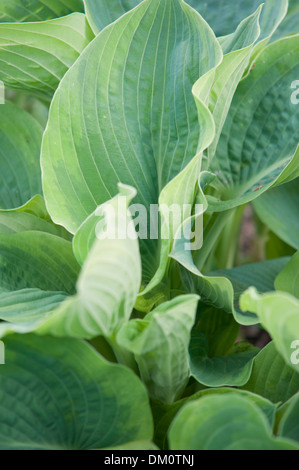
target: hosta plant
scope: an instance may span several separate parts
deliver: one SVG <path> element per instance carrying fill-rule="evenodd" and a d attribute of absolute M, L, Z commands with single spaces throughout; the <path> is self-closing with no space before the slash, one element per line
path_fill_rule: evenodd
<path fill-rule="evenodd" d="M 112 449 L 175 450 L 272 449 L 299 450 L 299 86 L 299 9 L 297 0 L 246 1 L 194 0 L 92 0 L 0 1 L 0 83 L 3 91 L 0 109 L 0 333 L 1 341 L 0 374 L 0 449 Z M 262 332 L 268 339 L 261 345 L 248 340 L 251 329 Z M 241 248 L 249 230 L 255 230 L 249 255 Z"/>

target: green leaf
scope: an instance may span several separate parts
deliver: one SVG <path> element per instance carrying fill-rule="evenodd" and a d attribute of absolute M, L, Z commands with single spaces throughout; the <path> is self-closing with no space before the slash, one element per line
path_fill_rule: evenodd
<path fill-rule="evenodd" d="M 244 397 L 258 407 L 266 417 L 271 427 L 274 425 L 275 413 L 277 406 L 260 396 L 247 391 L 228 388 L 210 388 L 198 392 L 171 405 L 163 405 L 157 402 L 152 402 L 152 407 L 155 425 L 155 441 L 161 449 L 167 449 L 167 436 L 168 430 L 173 420 L 182 407 L 187 404 L 206 396 L 215 395 L 232 394 L 232 391 L 236 397 L 240 396 Z"/>
<path fill-rule="evenodd" d="M 62 450 L 96 449 L 122 445 L 128 441 L 141 440 L 152 440 L 152 418 L 146 392 L 140 381 L 132 371 L 121 366 L 108 363 L 87 344 L 78 340 L 66 339 L 62 341 L 49 337 L 40 338 L 33 335 L 17 336 L 13 335 L 5 340 L 6 356 L 6 365 L 0 369 L 0 399 L 2 408 L 0 422 L 0 449 L 7 450 L 29 449 Z"/>
<path fill-rule="evenodd" d="M 138 242 L 136 237 L 126 236 L 126 233 L 113 233 L 115 227 L 109 223 L 109 212 L 105 213 L 104 206 L 99 210 L 103 210 L 104 223 L 97 227 L 97 237 L 84 263 L 77 282 L 77 294 L 63 302 L 53 314 L 38 328 L 37 332 L 41 334 L 50 333 L 56 336 L 67 336 L 83 338 L 90 338 L 102 335 L 112 340 L 116 327 L 120 327 L 122 323 L 129 320 L 140 288 L 141 278 L 141 266 Z M 117 205 L 118 197 L 112 199 L 110 208 L 116 207 L 115 218 L 116 226 L 124 230 L 131 225 L 131 217 L 126 211 L 134 192 L 131 188 L 120 187 L 122 191 L 120 195 L 122 205 Z M 83 232 L 78 245 L 85 246 L 89 239 L 89 233 L 84 224 L 79 231 Z M 124 195 L 127 190 L 127 196 Z"/>
<path fill-rule="evenodd" d="M 0 323 L 0 338 L 12 332 L 26 333 L 35 330 L 39 324 L 47 318 L 50 313 L 74 291 L 79 269 L 78 265 L 73 255 L 71 243 L 59 237 L 49 233 L 25 231 L 17 233 L 0 234 L 0 319 L 4 321 Z"/>
<path fill-rule="evenodd" d="M 202 398 L 194 402 L 187 404 L 178 414 L 170 428 L 169 434 L 170 448 L 174 450 L 276 450 L 299 450 L 291 441 L 280 439 L 275 439 L 272 433 L 266 417 L 254 403 L 244 397 L 239 396 L 232 392 L 224 395 L 213 395 Z"/>
<path fill-rule="evenodd" d="M 73 255 L 71 243 L 59 237 L 47 233 L 37 232 L 21 232 L 10 234 L 0 234 L 0 290 L 5 291 L 12 291 L 30 288 L 36 288 L 48 291 L 62 291 L 70 294 L 74 292 L 76 280 L 78 275 L 79 267 Z"/>
<path fill-rule="evenodd" d="M 216 178 L 212 181 L 207 198 L 210 212 L 227 210 L 250 201 L 254 199 L 271 187 L 290 181 L 298 176 L 298 161 L 299 157 L 298 140 L 299 119 L 298 108 L 292 102 L 292 90 L 291 85 L 298 75 L 299 71 L 298 57 L 299 41 L 299 34 L 291 37 L 278 41 L 265 48 L 256 58 L 255 66 L 239 85 L 233 99 L 217 148 L 215 155 L 209 166 L 209 170 L 215 174 Z"/>
<path fill-rule="evenodd" d="M 260 0 L 255 0 L 249 3 L 247 0 L 239 0 L 237 9 L 231 8 L 230 4 L 221 0 L 209 0 L 209 2 L 203 2 L 199 0 L 188 0 L 187 3 L 202 15 L 212 28 L 217 36 L 223 36 L 231 33 L 244 18 L 250 16 L 257 8 L 261 4 Z M 117 19 L 121 16 L 141 3 L 141 0 L 84 0 L 86 12 L 89 21 L 96 35 L 102 29 Z M 267 37 L 273 33 L 286 14 L 287 8 L 287 0 L 265 0 L 262 17 L 262 26 L 263 38 Z"/>
<path fill-rule="evenodd" d="M 64 292 L 54 292 L 46 291 L 36 288 L 27 288 L 9 292 L 2 292 L 0 295 L 0 318 L 6 322 L 13 323 L 15 324 L 11 326 L 6 324 L 0 323 L 0 331 L 2 336 L 5 332 L 10 331 L 10 326 L 12 329 L 20 327 L 22 331 L 28 326 L 30 332 L 33 328 L 33 321 L 37 324 L 52 311 L 62 302 L 65 300 L 68 295 Z"/>
<path fill-rule="evenodd" d="M 141 3 L 141 0 L 84 0 L 86 14 L 89 22 L 96 36 L 100 31 L 126 13 Z"/>
<path fill-rule="evenodd" d="M 131 450 L 135 451 L 154 450 L 159 450 L 155 444 L 151 442 L 147 441 L 136 441 L 128 443 L 115 447 L 110 447 L 107 449 L 112 450 L 124 450 L 126 451 Z"/>
<path fill-rule="evenodd" d="M 44 200 L 41 195 L 36 195 L 25 204 L 15 209 L 10 210 L 0 209 L 0 233 L 4 233 L 7 234 L 28 231 L 37 231 L 49 233 L 53 235 L 59 236 L 68 240 L 70 240 L 71 236 L 63 227 L 53 224 L 47 211 Z"/>
<path fill-rule="evenodd" d="M 41 175 L 39 159 L 42 136 L 43 130 L 36 120 L 26 112 L 8 102 L 0 106 L 0 138 L 1 142 L 0 159 L 0 209 L 11 209 L 23 205 L 36 194 L 41 194 Z M 0 214 L 0 224 L 1 222 L 1 212 Z"/>
<path fill-rule="evenodd" d="M 293 181 L 268 191 L 259 198 L 254 201 L 254 208 L 261 221 L 269 227 L 280 238 L 288 244 L 297 250 L 299 250 L 299 180 L 298 178 Z"/>
<path fill-rule="evenodd" d="M 278 409 L 277 414 L 278 419 L 279 417 L 279 422 L 277 432 L 278 436 L 280 436 L 299 442 L 299 425 L 298 421 L 299 409 L 299 393 L 297 393 L 287 402 Z"/>
<path fill-rule="evenodd" d="M 210 159 L 215 150 L 234 93 L 248 63 L 252 47 L 259 35 L 260 31 L 258 22 L 260 14 L 260 8 L 252 16 L 244 20 L 239 26 L 227 45 L 227 51 L 232 53 L 224 56 L 223 61 L 217 66 L 198 79 L 192 90 L 197 107 L 200 130 L 200 137 L 197 148 L 198 156 L 208 147 L 208 154 Z M 197 178 L 200 167 L 199 159 L 195 157 L 186 168 L 177 175 L 162 191 L 159 197 L 159 208 L 161 216 L 161 238 L 160 261 L 159 266 L 154 276 L 143 292 L 143 296 L 156 287 L 162 280 L 169 266 L 169 255 L 176 240 L 181 238 L 181 231 L 185 220 L 190 221 L 197 185 Z M 170 208 L 172 212 L 172 224 L 170 223 L 169 212 Z"/>
<path fill-rule="evenodd" d="M 253 360 L 259 350 L 246 343 L 239 343 L 235 344 L 239 331 L 239 327 L 232 317 L 226 313 L 210 307 L 202 308 L 199 322 L 192 334 L 189 350 L 191 375 L 199 382 L 206 386 L 213 387 L 226 386 L 238 386 L 243 385 L 248 382 L 252 370 Z"/>
<path fill-rule="evenodd" d="M 278 274 L 286 265 L 290 258 L 284 258 L 251 264 L 227 270 L 221 270 L 212 272 L 205 275 L 198 269 L 194 262 L 191 252 L 181 247 L 186 241 L 183 239 L 177 241 L 170 256 L 182 265 L 181 274 L 182 280 L 186 290 L 199 294 L 204 302 L 212 305 L 234 315 L 235 320 L 239 323 L 245 325 L 252 325 L 258 323 L 259 321 L 256 315 L 250 312 L 244 312 L 239 306 L 239 299 L 241 294 L 250 286 L 254 286 L 261 292 L 267 292 L 274 289 L 274 282 Z M 227 221 L 227 213 L 220 213 L 220 233 Z M 199 253 L 205 249 L 207 239 L 204 238 L 204 244 Z"/>
<path fill-rule="evenodd" d="M 297 0 L 289 0 L 289 6 L 287 14 L 283 21 L 273 36 L 273 39 L 277 39 L 283 36 L 285 36 L 296 33 L 298 32 L 299 14 L 299 6 Z"/>
<path fill-rule="evenodd" d="M 208 167 L 208 162 L 211 161 L 216 151 L 218 143 L 234 94 L 239 83 L 248 64 L 254 43 L 256 42 L 260 35 L 260 28 L 259 24 L 261 9 L 259 7 L 255 13 L 241 22 L 234 33 L 227 37 L 221 43 L 224 54 L 223 61 L 216 69 L 210 94 L 209 107 L 214 119 L 216 132 L 212 145 L 207 149 L 207 162 L 203 162 L 203 168 Z M 195 87 L 195 98 L 198 98 L 199 82 Z"/>
<path fill-rule="evenodd" d="M 148 211 L 150 204 L 157 204 L 160 191 L 196 156 L 200 133 L 197 110 L 191 91 L 194 82 L 220 62 L 222 55 L 221 49 L 211 30 L 197 13 L 180 0 L 146 0 L 136 8 L 103 30 L 83 53 L 63 79 L 52 103 L 48 126 L 44 136 L 42 152 L 43 182 L 45 196 L 51 216 L 55 222 L 63 225 L 74 233 L 85 219 L 101 204 L 115 195 L 117 183 L 121 181 L 136 188 L 138 192 L 136 203 L 142 203 Z M 144 274 L 148 281 L 157 269 L 159 253 L 156 239 L 141 243 L 141 253 L 146 253 L 147 265 L 144 269 Z"/>
<path fill-rule="evenodd" d="M 50 100 L 60 81 L 66 72 L 76 60 L 83 50 L 94 37 L 87 22 L 85 15 L 78 13 L 74 13 L 68 16 L 52 20 L 34 23 L 6 23 L 0 24 L 0 61 L 1 65 L 0 78 L 8 88 L 14 88 L 29 91 Z"/>
<path fill-rule="evenodd" d="M 276 290 L 280 290 L 291 294 L 299 299 L 299 252 L 297 252 L 292 258 L 285 268 L 281 272 L 276 279 L 275 286 Z"/>
<path fill-rule="evenodd" d="M 297 392 L 299 388 L 299 374 L 295 372 L 292 368 L 288 366 L 277 351 L 275 343 L 271 342 L 258 354 L 254 361 L 254 363 L 251 377 L 247 384 L 242 388 L 252 392 L 272 401 L 274 403 L 285 402 Z"/>
<path fill-rule="evenodd" d="M 268 293 L 263 295 L 259 295 L 255 288 L 251 288 L 242 295 L 240 301 L 240 305 L 243 310 L 254 312 L 258 317 L 262 325 L 269 333 L 275 342 L 276 347 L 278 351 L 282 356 L 288 365 L 292 367 L 299 373 L 299 361 L 296 360 L 296 351 L 292 351 L 296 348 L 296 341 L 298 344 L 299 332 L 299 300 L 289 294 L 280 292 Z"/>
<path fill-rule="evenodd" d="M 47 20 L 64 16 L 73 12 L 82 12 L 84 9 L 82 0 L 14 0 L 13 2 L 10 0 L 0 0 L 0 23 L 9 22 L 31 22 Z"/>
<path fill-rule="evenodd" d="M 262 2 L 259 0 L 255 0 L 248 2 L 248 0 L 239 0 L 235 8 L 232 8 L 231 2 L 220 0 L 210 0 L 207 2 L 203 2 L 199 0 L 188 0 L 188 3 L 200 13 L 210 25 L 217 36 L 223 36 L 232 33 L 233 31 L 242 20 L 252 14 Z M 287 0 L 265 0 L 264 3 L 261 19 L 261 28 L 262 32 L 261 39 L 264 39 L 272 34 L 283 19 L 286 13 L 288 4 Z"/>
<path fill-rule="evenodd" d="M 181 396 L 189 377 L 188 346 L 190 339 L 190 333 L 195 320 L 198 297 L 194 295 L 177 296 L 171 301 L 163 303 L 142 320 L 132 320 L 121 328 L 117 335 L 117 342 L 123 347 L 134 353 L 140 371 L 141 377 L 148 389 L 150 396 L 165 403 L 171 403 Z"/>

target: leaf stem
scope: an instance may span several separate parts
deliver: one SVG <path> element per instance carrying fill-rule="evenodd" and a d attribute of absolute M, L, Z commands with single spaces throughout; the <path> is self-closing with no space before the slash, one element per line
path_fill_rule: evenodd
<path fill-rule="evenodd" d="M 227 211 L 213 214 L 207 224 L 204 230 L 204 238 L 203 247 L 199 250 L 195 256 L 194 261 L 195 264 L 200 271 L 202 271 L 207 260 L 211 252 L 215 247 L 219 237 L 222 233 L 232 214 L 234 210 L 233 209 Z"/>

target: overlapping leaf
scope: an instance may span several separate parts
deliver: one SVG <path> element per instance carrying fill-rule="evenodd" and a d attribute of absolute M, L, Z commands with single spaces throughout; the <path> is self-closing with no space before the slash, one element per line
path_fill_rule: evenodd
<path fill-rule="evenodd" d="M 224 395 L 212 395 L 205 397 L 186 405 L 178 414 L 171 427 L 169 433 L 170 448 L 177 450 L 279 450 L 298 450 L 299 447 L 291 441 L 284 439 L 274 437 L 266 417 L 254 403 L 244 397 L 239 396 L 232 392 Z"/>
<path fill-rule="evenodd" d="M 246 343 L 240 342 L 235 345 L 239 331 L 239 326 L 234 320 L 232 316 L 220 310 L 213 308 L 207 308 L 201 307 L 200 319 L 196 327 L 193 331 L 189 349 L 191 374 L 201 383 L 208 387 L 231 386 L 238 386 L 243 385 L 248 382 L 251 372 L 253 364 L 253 360 L 259 350 Z"/>
<path fill-rule="evenodd" d="M 255 358 L 251 377 L 247 384 L 242 388 L 248 391 L 252 392 L 269 400 L 274 403 L 286 402 L 290 398 L 299 390 L 299 374 L 292 369 L 282 358 L 280 354 L 278 353 L 274 342 L 272 342 L 264 348 Z"/>
<path fill-rule="evenodd" d="M 241 308 L 255 313 L 258 317 L 261 323 L 275 341 L 276 348 L 289 366 L 293 367 L 299 373 L 299 362 L 292 359 L 296 355 L 296 351 L 292 351 L 298 346 L 299 330 L 299 300 L 289 294 L 281 292 L 276 292 L 259 295 L 255 288 L 251 288 L 243 294 L 240 300 Z"/>
<path fill-rule="evenodd" d="M 42 154 L 43 180 L 45 195 L 50 213 L 56 223 L 62 224 L 72 232 L 101 204 L 114 195 L 119 180 L 136 188 L 138 192 L 136 203 L 142 203 L 148 211 L 150 204 L 158 204 L 159 191 L 191 161 L 196 154 L 200 135 L 197 111 L 191 91 L 193 85 L 196 80 L 218 64 L 222 55 L 220 47 L 210 29 L 197 13 L 180 0 L 147 0 L 136 8 L 102 31 L 84 52 L 64 78 L 52 103 L 48 127 L 44 137 Z M 151 278 L 158 262 L 157 243 L 153 240 L 141 247 L 146 254 L 148 264 L 146 278 Z"/>
<path fill-rule="evenodd" d="M 111 221 L 109 212 L 103 212 L 102 219 L 98 218 L 99 227 L 94 227 L 97 237 L 78 277 L 78 265 L 73 254 L 71 243 L 44 233 L 34 232 L 27 232 L 6 236 L 6 246 L 10 246 L 15 237 L 16 242 L 11 252 L 12 257 L 21 249 L 21 242 L 24 238 L 29 244 L 23 248 L 24 262 L 15 268 L 12 276 L 3 276 L 2 287 L 12 290 L 28 288 L 25 292 L 2 293 L 2 318 L 10 323 L 2 324 L 0 330 L 2 336 L 12 331 L 24 332 L 36 330 L 40 335 L 49 333 L 59 336 L 67 336 L 83 338 L 91 338 L 102 334 L 112 340 L 116 327 L 129 319 L 140 287 L 141 277 L 140 258 L 137 237 L 130 237 L 123 232 L 132 221 L 126 210 L 135 192 L 131 188 L 121 187 L 121 205 L 115 204 L 115 220 Z M 25 270 L 29 262 L 32 267 L 22 285 L 11 283 L 14 278 L 19 279 L 18 270 Z M 73 273 L 71 289 L 59 284 L 54 284 L 55 276 L 66 284 Z M 86 246 L 85 235 L 90 235 L 90 231 L 86 232 L 82 226 L 83 231 L 80 241 L 81 245 Z M 121 229 L 121 233 L 115 232 L 114 221 Z M 62 254 L 67 248 L 68 256 L 65 260 Z M 47 266 L 50 272 L 41 270 L 40 266 Z M 5 285 L 6 277 L 9 277 L 9 287 Z M 65 299 L 65 292 L 74 295 Z M 52 251 L 44 247 L 48 242 Z M 118 198 L 116 197 L 111 203 L 110 209 Z M 36 244 L 42 252 L 33 248 Z M 4 251 L 5 261 L 8 255 Z"/>
<path fill-rule="evenodd" d="M 279 409 L 277 413 L 279 417 L 279 421 L 277 433 L 278 435 L 296 441 L 294 442 L 299 442 L 299 425 L 298 421 L 299 409 L 299 392 L 286 403 Z"/>
<path fill-rule="evenodd" d="M 142 380 L 146 384 L 151 398 L 167 403 L 171 403 L 180 397 L 187 383 L 189 376 L 188 345 L 190 340 L 190 332 L 195 320 L 198 297 L 194 295 L 176 297 L 171 301 L 163 303 L 149 314 L 142 320 L 132 320 L 123 327 L 117 334 L 117 342 L 134 353 L 140 372 Z"/>
<path fill-rule="evenodd" d="M 298 178 L 293 181 L 268 191 L 259 198 L 254 201 L 254 208 L 261 221 L 269 227 L 280 238 L 295 249 L 299 250 L 299 182 Z"/>
<path fill-rule="evenodd" d="M 232 33 L 241 21 L 252 14 L 262 2 L 255 0 L 251 2 L 244 0 L 239 0 L 236 8 L 231 8 L 230 3 L 220 0 L 211 0 L 208 2 L 203 2 L 199 0 L 187 0 L 187 3 L 202 15 L 212 28 L 217 36 L 223 36 Z M 141 0 L 85 0 L 85 6 L 87 15 L 90 23 L 96 35 L 102 29 L 117 19 L 121 16 L 141 3 Z M 265 0 L 264 10 L 262 17 L 262 25 L 263 39 L 273 33 L 284 17 L 287 10 L 287 0 Z"/>
<path fill-rule="evenodd" d="M 286 267 L 281 272 L 276 279 L 275 284 L 276 289 L 282 291 L 287 292 L 296 297 L 299 298 L 299 253 L 297 252 L 292 258 Z"/>
<path fill-rule="evenodd" d="M 207 197 L 210 211 L 221 211 L 226 210 L 254 199 L 272 186 L 288 182 L 298 176 L 298 164 L 299 152 L 297 148 L 299 136 L 299 116 L 298 107 L 293 104 L 291 85 L 298 75 L 299 71 L 298 55 L 299 45 L 299 35 L 277 41 L 265 48 L 257 58 L 254 67 L 249 74 L 239 85 L 235 95 L 213 159 L 209 166 L 209 170 L 216 174 Z"/>
<path fill-rule="evenodd" d="M 7 0 L 0 0 L 0 23 L 7 22 L 33 22 L 47 20 L 64 16 L 73 12 L 82 12 L 84 8 L 82 0 L 13 0 L 15 1 Z"/>
<path fill-rule="evenodd" d="M 234 391 L 234 395 L 238 397 L 240 396 L 245 398 L 258 407 L 266 417 L 271 427 L 274 425 L 277 406 L 272 403 L 268 400 L 260 396 L 247 391 L 235 389 L 225 387 L 227 388 L 208 388 L 200 391 L 186 398 L 184 398 L 170 405 L 163 405 L 160 403 L 154 402 L 152 405 L 153 413 L 155 424 L 155 440 L 161 449 L 168 449 L 167 438 L 167 434 L 170 426 L 175 417 L 184 405 L 188 404 L 207 396 L 216 395 L 230 394 Z"/>
<path fill-rule="evenodd" d="M 41 194 L 41 175 L 39 159 L 42 136 L 43 129 L 31 115 L 8 102 L 0 106 L 0 138 L 1 142 L 0 159 L 0 209 L 12 209 L 23 205 L 30 199 L 37 194 Z M 1 221 L 2 210 L 0 216 Z"/>

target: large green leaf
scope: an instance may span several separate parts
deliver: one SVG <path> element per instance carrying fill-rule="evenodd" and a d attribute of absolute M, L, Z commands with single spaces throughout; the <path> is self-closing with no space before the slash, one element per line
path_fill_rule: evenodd
<path fill-rule="evenodd" d="M 288 366 L 277 351 L 274 341 L 272 342 L 264 348 L 262 350 L 255 358 L 251 377 L 247 384 L 242 388 L 266 398 L 274 403 L 285 402 L 297 392 L 299 388 L 299 374 L 295 372 L 292 368 Z"/>
<path fill-rule="evenodd" d="M 239 23 L 245 18 L 251 15 L 257 8 L 261 4 L 260 0 L 256 0 L 249 2 L 246 0 L 238 0 L 238 6 L 233 8 L 228 0 L 209 0 L 209 2 L 204 2 L 200 0 L 187 0 L 187 3 L 200 13 L 212 28 L 217 36 L 223 36 L 232 33 Z M 132 9 L 141 3 L 141 0 L 84 0 L 87 15 L 90 23 L 96 35 L 102 29 L 125 13 Z M 287 10 L 287 0 L 265 0 L 265 4 L 262 19 L 262 26 L 263 38 L 268 36 L 274 31 L 285 15 Z"/>
<path fill-rule="evenodd" d="M 73 255 L 71 243 L 55 235 L 38 231 L 34 232 L 26 231 L 14 233 L 0 233 L 0 319 L 4 321 L 0 323 L 0 336 L 16 331 L 23 333 L 34 330 L 66 297 L 74 292 L 77 278 L 79 271 L 79 267 Z"/>
<path fill-rule="evenodd" d="M 209 307 L 205 308 L 201 306 L 200 320 L 193 332 L 189 349 L 191 374 L 201 383 L 208 387 L 231 386 L 238 386 L 243 385 L 248 382 L 251 372 L 254 358 L 259 350 L 246 343 L 239 343 L 235 344 L 239 331 L 239 326 L 234 320 L 232 316 L 220 310 Z"/>
<path fill-rule="evenodd" d="M 254 208 L 261 221 L 269 227 L 280 238 L 295 249 L 299 250 L 299 180 L 298 178 L 293 181 L 278 187 L 270 190 L 254 201 Z"/>
<path fill-rule="evenodd" d="M 194 82 L 221 61 L 222 53 L 219 45 L 210 29 L 197 13 L 180 0 L 146 0 L 135 9 L 102 31 L 82 54 L 77 62 L 64 77 L 52 103 L 48 127 L 45 133 L 42 150 L 43 184 L 48 208 L 54 221 L 65 226 L 73 233 L 96 207 L 112 197 L 120 180 L 135 187 L 138 192 L 136 203 L 142 203 L 148 211 L 150 204 L 157 204 L 159 194 L 164 186 L 178 174 L 196 155 L 200 133 L 197 110 L 191 91 Z M 146 252 L 151 271 L 146 276 L 151 277 L 158 264 L 157 245 L 155 239 L 143 244 L 141 249 Z"/>
<path fill-rule="evenodd" d="M 47 20 L 59 17 L 61 17 L 73 12 L 79 12 L 83 11 L 83 0 L 4 0 L 0 0 L 0 23 L 7 22 L 31 22 Z"/>
<path fill-rule="evenodd" d="M 231 269 L 215 271 L 204 275 L 197 267 L 194 262 L 191 252 L 182 248 L 183 240 L 179 240 L 176 244 L 170 256 L 178 261 L 182 266 L 181 274 L 182 280 L 186 290 L 199 294 L 204 302 L 211 304 L 228 312 L 233 314 L 238 323 L 246 325 L 255 324 L 259 322 L 257 316 L 251 312 L 245 312 L 240 308 L 239 303 L 240 296 L 249 286 L 255 286 L 261 292 L 267 292 L 274 289 L 274 282 L 277 276 L 289 261 L 289 258 L 283 258 L 257 263 L 247 265 Z M 223 218 L 221 223 L 227 220 L 225 212 L 219 216 Z M 201 250 L 205 249 L 205 239 L 204 244 Z"/>
<path fill-rule="evenodd" d="M 66 72 L 76 60 L 83 50 L 94 37 L 87 22 L 85 15 L 77 12 L 65 17 L 47 21 L 34 23 L 6 23 L 0 24 L 0 79 L 9 88 L 15 88 L 40 94 L 44 97 L 50 99 L 58 86 L 60 81 Z"/>
<path fill-rule="evenodd" d="M 289 0 L 289 6 L 287 14 L 283 21 L 277 30 L 274 34 L 273 38 L 276 39 L 281 37 L 284 36 L 296 33 L 298 33 L 299 15 L 299 5 L 297 0 Z"/>
<path fill-rule="evenodd" d="M 198 297 L 194 295 L 179 296 L 168 302 L 163 303 L 142 320 L 132 320 L 121 328 L 117 335 L 117 342 L 134 353 L 140 372 L 142 380 L 147 386 L 150 396 L 165 403 L 171 403 L 180 397 L 187 383 L 189 376 L 188 349 L 191 329 L 195 320 Z"/>
<path fill-rule="evenodd" d="M 298 176 L 298 168 L 299 152 L 297 148 L 299 135 L 299 118 L 298 107 L 293 104 L 291 99 L 292 91 L 291 85 L 298 75 L 299 71 L 298 55 L 299 47 L 299 34 L 278 41 L 265 48 L 258 56 L 255 62 L 255 66 L 250 72 L 240 83 L 234 96 L 227 119 L 221 134 L 215 155 L 208 168 L 217 176 L 211 183 L 207 197 L 209 205 L 209 211 L 223 211 L 253 200 L 272 186 L 288 182 Z"/>
<path fill-rule="evenodd" d="M 275 283 L 276 290 L 280 290 L 286 292 L 287 292 L 296 297 L 299 298 L 299 252 L 297 252 L 292 258 L 288 264 L 277 277 Z"/>
<path fill-rule="evenodd" d="M 27 202 L 31 197 L 37 194 L 41 194 L 41 176 L 39 158 L 43 130 L 36 120 L 26 112 L 8 102 L 0 106 L 0 138 L 1 142 L 0 159 L 0 209 L 9 209 L 21 206 Z"/>
<path fill-rule="evenodd" d="M 44 200 L 41 195 L 36 195 L 23 205 L 14 209 L 0 209 L 0 233 L 7 233 L 5 234 L 29 231 L 39 231 L 48 233 L 59 236 L 68 240 L 70 240 L 71 236 L 63 227 L 53 224 L 47 211 Z"/>
<path fill-rule="evenodd" d="M 200 13 L 210 25 L 217 36 L 223 36 L 232 33 L 233 31 L 242 20 L 252 14 L 262 2 L 259 0 L 253 0 L 249 2 L 248 0 L 238 0 L 233 7 L 231 2 L 227 0 L 211 0 L 204 2 L 200 0 L 188 0 L 188 3 Z M 265 0 L 261 19 L 262 39 L 266 38 L 273 33 L 286 14 L 288 4 L 287 0 Z"/>
<path fill-rule="evenodd" d="M 298 342 L 299 334 L 299 300 L 287 293 L 277 292 L 259 295 L 255 288 L 251 288 L 243 294 L 240 300 L 240 305 L 243 310 L 254 312 L 258 317 L 262 325 L 269 333 L 275 342 L 276 347 L 288 365 L 292 367 L 299 373 L 299 362 L 293 359 L 295 352 L 292 350 L 295 349 Z"/>
<path fill-rule="evenodd" d="M 266 417 L 257 406 L 247 399 L 232 392 L 224 395 L 210 395 L 188 404 L 180 411 L 171 426 L 169 433 L 170 449 L 175 450 L 272 450 L 299 450 L 299 445 L 298 447 L 290 441 L 283 439 L 275 439 Z"/>
<path fill-rule="evenodd" d="M 152 402 L 152 407 L 155 425 L 155 441 L 160 448 L 164 449 L 168 447 L 167 442 L 167 436 L 168 430 L 173 420 L 183 406 L 189 403 L 210 395 L 217 395 L 230 394 L 234 391 L 234 395 L 244 397 L 257 406 L 265 415 L 271 427 L 274 425 L 275 417 L 277 406 L 260 396 L 246 391 L 225 387 L 227 388 L 210 388 L 202 390 L 186 398 L 184 398 L 170 405 L 166 405 L 156 402 Z"/>
<path fill-rule="evenodd" d="M 80 228 L 76 238 L 75 254 L 82 253 L 89 241 L 90 234 L 93 230 L 98 236 L 93 238 L 92 248 L 88 257 L 80 260 L 83 264 L 78 280 L 74 278 L 72 282 L 72 291 L 47 285 L 42 287 L 38 280 L 32 284 L 32 273 L 30 277 L 30 282 L 26 289 L 17 293 L 13 292 L 0 295 L 0 308 L 3 312 L 2 317 L 7 323 L 1 325 L 0 332 L 2 336 L 13 331 L 21 332 L 36 331 L 40 334 L 50 333 L 57 336 L 67 336 L 83 338 L 90 338 L 103 335 L 113 342 L 116 327 L 129 319 L 140 287 L 141 277 L 141 265 L 137 237 L 129 237 L 122 231 L 131 225 L 131 218 L 127 210 L 129 204 L 135 193 L 132 188 L 120 186 L 120 195 L 110 201 L 110 208 L 115 209 L 115 217 L 116 227 L 122 228 L 120 233 L 115 232 L 114 227 L 110 220 L 111 212 L 103 210 L 109 206 L 109 202 L 99 209 L 99 217 L 95 218 L 95 223 L 90 230 L 86 230 L 86 226 L 90 229 L 89 220 Z M 77 274 L 78 266 L 74 258 L 70 243 L 63 240 L 48 236 L 53 242 L 53 249 L 60 249 L 60 260 L 65 267 L 67 260 L 61 259 L 61 253 L 64 246 L 70 250 L 70 259 L 75 266 Z M 38 262 L 32 262 L 35 267 L 39 267 L 39 263 L 45 263 L 44 256 L 49 265 L 49 260 L 46 254 L 41 254 L 37 251 Z M 38 236 L 38 232 L 26 232 L 28 240 L 35 240 Z M 67 277 L 62 267 L 57 270 L 66 283 Z M 64 292 L 73 293 L 76 289 L 76 294 L 66 299 Z M 46 234 L 40 234 L 40 240 L 47 242 Z M 57 253 L 53 252 L 53 260 L 57 259 Z M 16 235 L 21 237 L 23 233 Z"/>
<path fill-rule="evenodd" d="M 6 354 L 6 365 L 0 369 L 0 388 L 1 406 L 0 429 L 0 449 L 5 450 L 35 449 L 54 450 L 62 450 L 95 449 L 121 445 L 134 440 L 152 440 L 152 419 L 146 391 L 138 378 L 129 369 L 108 363 L 87 344 L 78 340 L 66 339 L 62 341 L 49 337 L 40 338 L 33 335 L 17 336 L 13 335 L 5 340 Z"/>
<path fill-rule="evenodd" d="M 299 393 L 295 395 L 279 409 L 277 413 L 279 417 L 279 423 L 277 433 L 280 436 L 299 442 L 299 424 L 298 420 L 299 410 Z"/>

